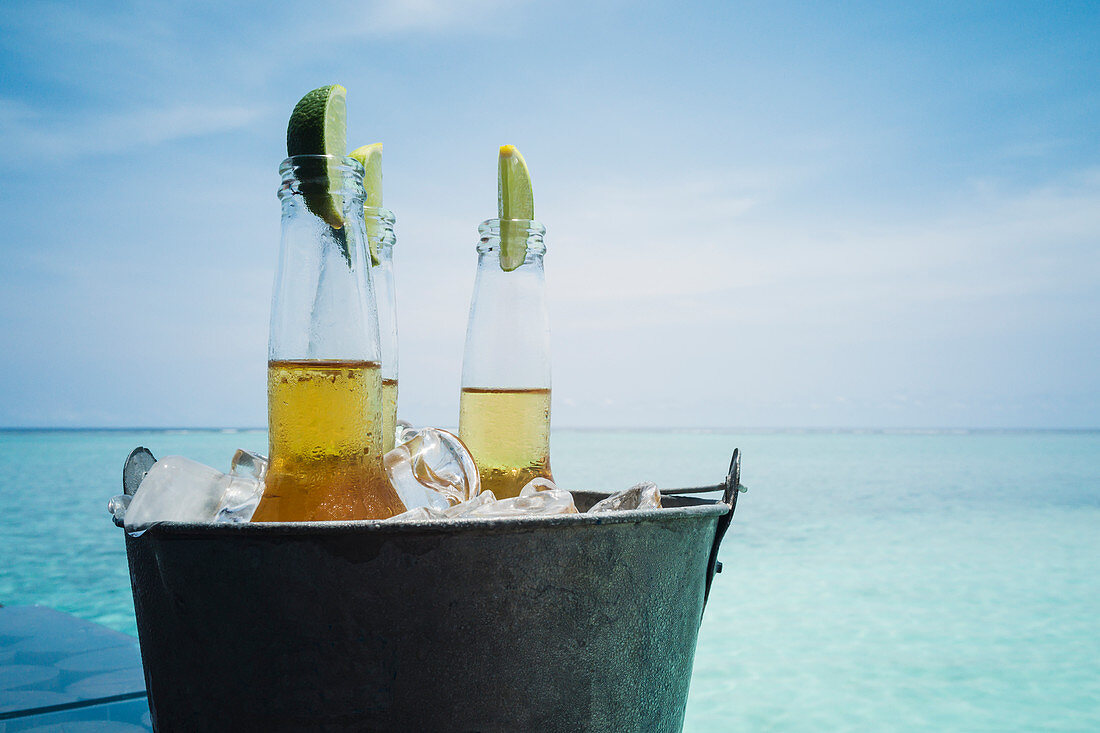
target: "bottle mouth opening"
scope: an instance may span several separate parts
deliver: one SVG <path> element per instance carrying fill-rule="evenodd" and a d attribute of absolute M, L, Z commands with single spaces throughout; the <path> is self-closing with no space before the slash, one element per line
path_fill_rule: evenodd
<path fill-rule="evenodd" d="M 330 155 L 299 155 L 288 157 L 281 162 L 279 168 L 280 173 L 285 177 L 287 173 L 302 169 L 313 170 L 320 165 L 324 165 L 329 170 L 358 174 L 361 179 L 364 173 L 364 167 L 359 161 L 349 156 L 342 157 Z"/>
<path fill-rule="evenodd" d="M 544 236 L 546 230 L 544 225 L 540 221 L 532 219 L 504 219 L 494 218 L 483 221 L 479 227 L 479 232 L 483 235 L 488 234 L 499 235 L 502 226 L 510 228 L 514 231 L 526 231 L 528 235 L 536 235 L 540 237 Z"/>
<path fill-rule="evenodd" d="M 490 219 L 483 222 L 479 227 L 480 236 L 477 251 L 482 254 L 500 251 L 502 231 L 507 235 L 514 237 L 525 237 L 526 253 L 528 257 L 545 255 L 546 249 L 544 241 L 545 229 L 543 224 L 537 220 L 519 219 Z"/>
<path fill-rule="evenodd" d="M 283 160 L 279 167 L 281 182 L 279 193 L 280 198 L 299 193 L 314 196 L 326 192 L 333 195 L 339 195 L 348 200 L 365 195 L 363 184 L 364 167 L 355 158 L 326 155 L 300 155 L 289 157 Z"/>

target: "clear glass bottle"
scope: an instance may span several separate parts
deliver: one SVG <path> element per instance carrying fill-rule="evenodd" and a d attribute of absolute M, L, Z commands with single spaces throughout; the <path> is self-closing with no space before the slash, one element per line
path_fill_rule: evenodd
<path fill-rule="evenodd" d="M 382 463 L 381 355 L 375 299 L 370 272 L 363 212 L 363 167 L 352 158 L 336 159 L 326 156 L 295 156 L 281 164 L 282 239 L 272 301 L 268 372 L 269 458 L 264 494 L 251 521 L 294 521 L 387 518 L 405 509 L 387 480 Z"/>
<path fill-rule="evenodd" d="M 476 282 L 470 308 L 463 364 L 460 404 L 460 437 L 471 452 L 478 467 L 483 491 L 490 490 L 499 498 L 516 496 L 526 483 L 537 476 L 552 479 L 549 452 L 551 389 L 549 334 L 544 272 L 544 227 L 538 221 L 510 220 L 503 223 L 512 232 L 527 230 L 527 247 L 523 264 L 507 272 L 500 263 L 500 219 L 492 219 L 481 223 Z"/>
<path fill-rule="evenodd" d="M 396 241 L 394 228 L 395 218 L 393 212 L 385 208 L 364 206 L 364 214 L 366 227 L 375 257 L 372 268 L 372 278 L 376 296 L 381 350 L 382 399 L 383 413 L 383 453 L 388 452 L 394 448 L 395 443 L 397 402 L 398 398 L 398 339 L 396 294 L 393 264 L 393 251 Z"/>

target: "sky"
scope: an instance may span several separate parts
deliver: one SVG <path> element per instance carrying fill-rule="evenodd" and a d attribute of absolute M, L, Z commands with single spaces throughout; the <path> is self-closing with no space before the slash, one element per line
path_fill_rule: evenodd
<path fill-rule="evenodd" d="M 336 82 L 348 88 L 349 146 L 383 141 L 387 206 L 396 212 L 401 416 L 415 424 L 456 425 L 463 341 L 476 261 L 477 224 L 495 214 L 497 146 L 510 142 L 523 150 L 533 177 L 537 216 L 546 226 L 555 427 L 1100 428 L 1100 3 L 521 2 L 516 0 L 300 3 L 4 3 L 0 4 L 0 162 L 7 175 L 0 199 L 0 427 L 259 426 L 266 424 L 266 342 L 280 221 L 276 190 L 289 110 L 306 90 Z"/>

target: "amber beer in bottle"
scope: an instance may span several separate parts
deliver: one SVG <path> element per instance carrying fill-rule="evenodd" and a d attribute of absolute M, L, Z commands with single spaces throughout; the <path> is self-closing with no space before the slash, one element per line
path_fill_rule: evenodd
<path fill-rule="evenodd" d="M 481 223 L 476 282 L 471 303 L 464 353 L 460 402 L 460 438 L 470 450 L 479 469 L 482 490 L 491 490 L 499 498 L 516 496 L 526 483 L 537 476 L 552 479 L 549 451 L 551 397 L 549 335 L 544 276 L 544 228 L 537 220 L 491 220 Z M 501 226 L 510 236 L 525 239 L 526 249 L 521 263 L 501 263 Z"/>
<path fill-rule="evenodd" d="M 383 422 L 383 453 L 393 449 L 395 444 L 398 392 L 398 343 L 396 293 L 394 277 L 393 252 L 396 242 L 394 227 L 395 218 L 393 212 L 384 208 L 366 206 L 364 210 L 368 236 L 375 240 L 372 244 L 372 249 L 375 254 L 372 270 L 372 280 L 376 294 L 382 362 L 381 371 Z"/>
<path fill-rule="evenodd" d="M 382 385 L 379 331 L 364 224 L 362 166 L 351 158 L 334 160 L 328 156 L 294 156 L 281 165 L 282 238 L 272 304 L 268 370 L 269 462 L 264 494 L 252 521 L 303 521 L 389 518 L 405 508 L 387 480 L 382 464 Z M 319 196 L 328 196 L 343 216 L 338 228 L 315 213 Z"/>
<path fill-rule="evenodd" d="M 382 143 L 374 143 L 357 148 L 350 155 L 364 166 L 364 216 L 369 246 L 372 284 L 377 300 L 377 310 L 382 361 L 383 453 L 389 452 L 395 445 L 398 391 L 398 345 L 396 295 L 394 276 L 393 251 L 396 244 L 394 213 L 383 206 Z"/>

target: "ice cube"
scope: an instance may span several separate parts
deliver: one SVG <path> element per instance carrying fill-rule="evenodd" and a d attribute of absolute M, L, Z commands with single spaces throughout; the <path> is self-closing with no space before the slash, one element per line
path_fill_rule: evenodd
<path fill-rule="evenodd" d="M 517 497 L 497 500 L 492 491 L 481 492 L 471 499 L 443 509 L 427 506 L 418 507 L 385 521 L 405 521 L 446 520 L 464 518 L 500 518 L 577 513 L 571 493 L 561 489 L 547 479 L 537 478 L 528 483 Z"/>
<path fill-rule="evenodd" d="M 262 496 L 268 463 L 267 458 L 259 454 L 244 450 L 237 450 L 232 460 L 228 482 L 219 509 L 213 521 L 234 523 L 249 522 Z"/>
<path fill-rule="evenodd" d="M 156 462 L 142 481 L 126 513 L 126 526 L 128 530 L 143 527 L 159 521 L 212 521 L 218 510 L 225 488 L 222 473 L 212 468 L 180 456 L 168 456 Z"/>
<path fill-rule="evenodd" d="M 487 503 L 477 507 L 463 516 L 470 517 L 509 517 L 564 514 L 578 513 L 571 492 L 558 488 L 553 482 L 543 478 L 535 478 L 521 489 L 520 496 Z"/>
<path fill-rule="evenodd" d="M 126 512 L 132 499 L 132 495 L 123 494 L 119 494 L 110 499 L 107 507 L 110 514 L 111 512 L 115 524 L 120 527 L 124 526 Z"/>
<path fill-rule="evenodd" d="M 429 506 L 420 506 L 397 515 L 388 518 L 382 521 L 389 522 L 420 521 L 446 519 L 447 517 L 443 511 L 437 508 Z"/>
<path fill-rule="evenodd" d="M 565 514 L 578 513 L 571 492 L 558 488 L 551 480 L 539 477 L 531 480 L 521 491 L 519 495 L 515 500 L 517 509 L 524 513 L 533 514 Z"/>
<path fill-rule="evenodd" d="M 258 481 L 263 482 L 265 478 L 269 460 L 264 456 L 247 450 L 238 449 L 231 462 L 231 475 L 250 476 Z"/>
<path fill-rule="evenodd" d="M 530 480 L 520 491 L 520 496 L 533 495 L 535 492 L 549 490 L 559 490 L 555 483 L 551 480 L 543 477 L 537 477 Z"/>
<path fill-rule="evenodd" d="M 587 512 L 594 513 L 622 510 L 652 509 L 661 508 L 661 495 L 655 483 L 651 482 L 644 482 L 635 485 L 629 489 L 616 493 L 596 503 Z"/>
<path fill-rule="evenodd" d="M 474 498 L 451 507 L 443 512 L 447 518 L 459 518 L 464 516 L 485 505 L 495 503 L 497 500 L 494 494 L 491 490 L 487 490 L 480 493 Z"/>
<path fill-rule="evenodd" d="M 400 428 L 397 437 L 398 445 L 384 456 L 384 463 L 390 482 L 408 509 L 427 507 L 443 510 L 466 501 L 480 493 L 480 478 L 472 457 L 462 442 L 450 432 L 434 428 Z"/>
<path fill-rule="evenodd" d="M 474 510 L 489 503 L 497 502 L 493 491 L 484 491 L 472 499 L 444 509 L 427 506 L 418 507 L 383 521 L 414 521 L 455 519 L 465 516 Z"/>
<path fill-rule="evenodd" d="M 242 522 L 249 520 L 262 494 L 263 484 L 255 475 L 258 470 L 261 475 L 265 467 L 258 461 L 261 457 L 239 451 L 234 460 L 235 473 L 225 474 L 210 467 L 180 456 L 168 456 L 156 462 L 145 477 L 125 512 L 125 526 L 128 531 L 141 530 L 157 522 L 167 521 L 182 522 L 211 522 L 215 521 Z"/>

